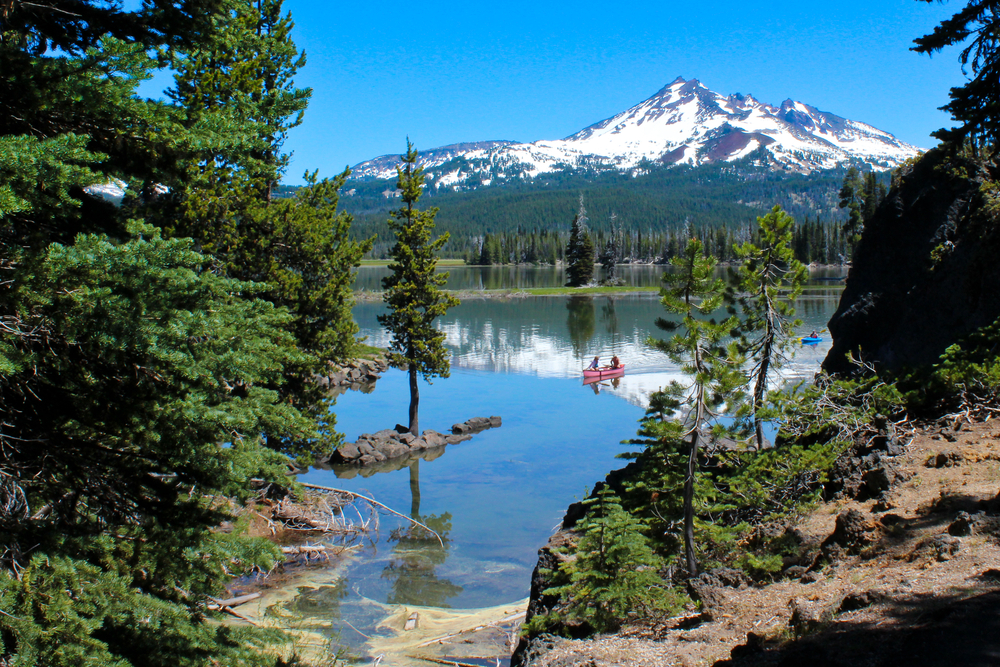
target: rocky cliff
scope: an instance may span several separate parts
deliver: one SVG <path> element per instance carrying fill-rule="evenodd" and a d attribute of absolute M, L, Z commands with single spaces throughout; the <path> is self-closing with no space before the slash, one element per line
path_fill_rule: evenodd
<path fill-rule="evenodd" d="M 840 305 L 829 324 L 834 344 L 823 365 L 830 372 L 844 372 L 852 369 L 847 354 L 891 371 L 935 362 L 948 346 L 1000 317 L 1000 185 L 996 181 L 1000 173 L 997 165 L 962 157 L 948 156 L 938 148 L 898 169 L 888 196 L 864 230 Z"/>

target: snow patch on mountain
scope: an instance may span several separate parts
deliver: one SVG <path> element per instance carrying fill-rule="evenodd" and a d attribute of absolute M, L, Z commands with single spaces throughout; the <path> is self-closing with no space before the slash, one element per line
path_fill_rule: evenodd
<path fill-rule="evenodd" d="M 806 172 L 862 161 L 877 169 L 891 169 L 918 153 L 918 149 L 872 126 L 818 110 L 813 106 L 789 99 L 777 107 L 740 93 L 724 96 L 710 90 L 695 79 L 687 80 L 679 77 L 650 98 L 617 115 L 590 126 L 562 140 L 542 140 L 530 143 L 495 141 L 457 144 L 423 152 L 419 158 L 432 187 L 462 189 L 567 170 L 615 170 L 638 173 L 652 164 L 675 165 L 737 160 L 761 150 L 777 168 Z M 364 162 L 353 168 L 353 179 L 393 178 L 399 158 L 395 154 Z"/>

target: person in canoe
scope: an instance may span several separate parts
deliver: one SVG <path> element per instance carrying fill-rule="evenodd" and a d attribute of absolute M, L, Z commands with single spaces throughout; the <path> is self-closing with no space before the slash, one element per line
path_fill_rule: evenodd
<path fill-rule="evenodd" d="M 598 370 L 599 368 L 599 356 L 595 356 L 593 360 L 590 364 L 585 370 Z"/>
<path fill-rule="evenodd" d="M 610 369 L 617 369 L 622 367 L 620 359 L 615 354 L 611 360 Z"/>
<path fill-rule="evenodd" d="M 819 335 L 817 331 L 815 330 L 813 330 L 809 335 L 810 338 L 819 338 Z"/>

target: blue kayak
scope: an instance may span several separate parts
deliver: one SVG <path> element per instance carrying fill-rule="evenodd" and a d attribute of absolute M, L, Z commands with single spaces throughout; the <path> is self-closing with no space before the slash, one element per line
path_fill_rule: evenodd
<path fill-rule="evenodd" d="M 821 342 L 824 340 L 820 337 L 813 337 L 808 336 L 800 338 L 803 344 L 816 344 Z"/>

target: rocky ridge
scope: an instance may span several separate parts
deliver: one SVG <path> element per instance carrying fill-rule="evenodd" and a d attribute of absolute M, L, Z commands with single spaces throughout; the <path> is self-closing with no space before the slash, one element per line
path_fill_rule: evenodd
<path fill-rule="evenodd" d="M 813 664 L 822 666 L 987 665 L 1000 647 L 1000 502 L 1000 425 L 949 419 L 910 431 L 899 430 L 867 451 L 862 442 L 844 458 L 853 462 L 840 467 L 847 475 L 816 509 L 785 528 L 798 546 L 775 581 L 751 583 L 739 572 L 716 569 L 688 582 L 688 592 L 698 603 L 687 614 L 652 625 L 627 625 L 620 633 L 577 640 L 544 635 L 520 646 L 511 664 L 529 667 L 714 665 L 736 667 Z M 570 527 L 561 529 L 540 552 L 539 568 L 558 565 L 556 546 L 572 543 L 573 508 L 566 515 Z M 533 581 L 529 615 L 552 603 L 538 593 L 546 587 L 543 577 Z M 891 480 L 888 488 L 863 482 L 865 475 L 877 469 Z"/>
<path fill-rule="evenodd" d="M 892 370 L 935 363 L 949 345 L 1000 318 L 1000 263 L 994 261 L 1000 249 L 1000 228 L 996 222 L 1000 209 L 999 166 L 950 155 L 937 148 L 916 161 L 904 165 L 894 177 L 892 188 L 865 229 L 855 255 L 840 304 L 829 324 L 833 345 L 823 365 L 830 373 L 854 370 L 847 354 L 883 369 Z"/>

